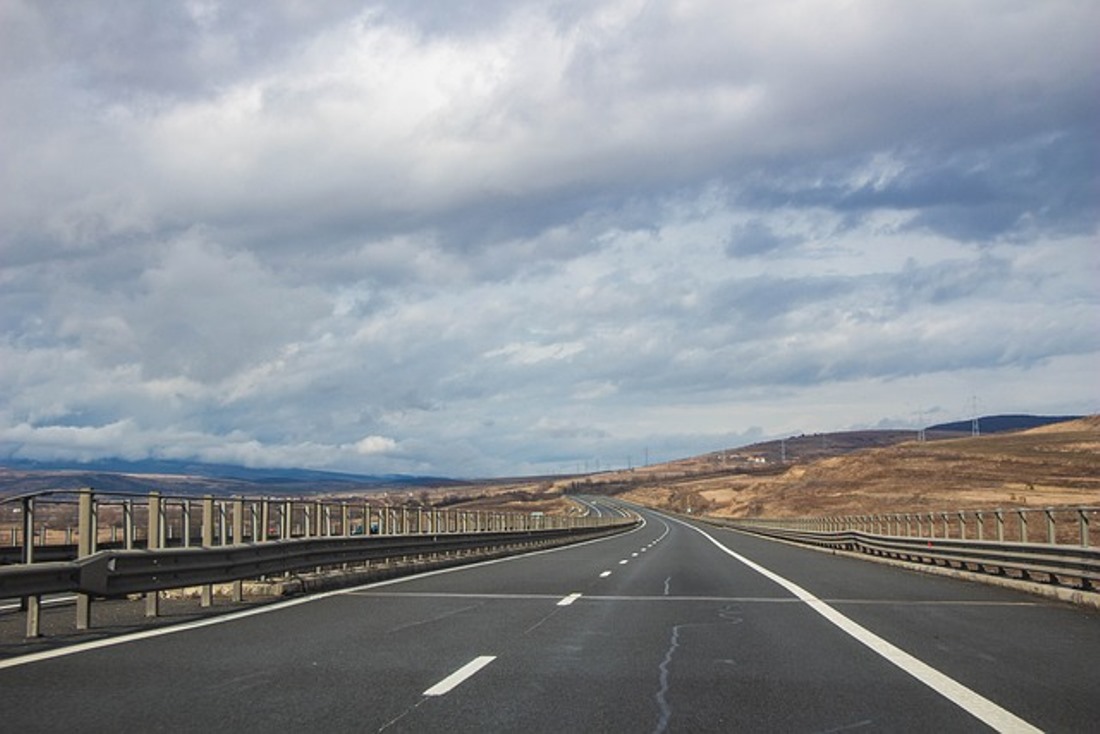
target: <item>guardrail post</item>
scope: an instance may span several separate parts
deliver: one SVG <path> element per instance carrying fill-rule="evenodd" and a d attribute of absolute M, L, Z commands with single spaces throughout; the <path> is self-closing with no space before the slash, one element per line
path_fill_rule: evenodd
<path fill-rule="evenodd" d="M 1087 510 L 1083 509 L 1078 509 L 1079 523 L 1079 534 L 1080 544 L 1083 546 L 1088 547 L 1090 543 L 1089 530 L 1089 519 L 1087 515 Z"/>
<path fill-rule="evenodd" d="M 191 503 L 189 499 L 184 499 L 181 504 L 181 512 L 182 542 L 183 547 L 191 547 Z"/>
<path fill-rule="evenodd" d="M 97 499 L 93 495 L 90 510 L 91 515 L 90 524 L 91 534 L 89 540 L 89 553 L 94 554 L 98 549 L 99 508 Z"/>
<path fill-rule="evenodd" d="M 270 502 L 269 498 L 265 497 L 260 500 L 258 537 L 261 542 L 267 542 L 269 539 L 269 530 L 271 518 L 270 513 Z"/>
<path fill-rule="evenodd" d="M 1054 513 L 1052 508 L 1047 508 L 1044 511 L 1046 517 L 1047 539 L 1048 544 L 1056 544 L 1057 541 L 1055 523 Z"/>
<path fill-rule="evenodd" d="M 92 509 L 93 497 L 91 488 L 80 489 L 78 500 L 78 524 L 77 553 L 78 559 L 92 554 L 92 538 L 95 531 Z M 90 611 L 91 600 L 89 594 L 77 594 L 76 605 L 76 629 L 85 630 L 90 627 Z"/>
<path fill-rule="evenodd" d="M 226 504 L 222 499 L 216 502 L 218 522 L 218 544 L 223 546 L 229 543 L 228 537 L 227 516 L 227 511 Z"/>
<path fill-rule="evenodd" d="M 161 502 L 160 494 L 154 491 L 150 493 L 148 500 L 148 520 L 147 549 L 151 551 L 161 548 L 161 543 L 163 528 Z M 145 617 L 156 617 L 159 613 L 159 591 L 151 591 L 145 593 Z"/>
<path fill-rule="evenodd" d="M 965 512 L 960 512 L 958 513 L 960 532 L 960 539 L 965 540 L 966 538 L 966 523 Z"/>
<path fill-rule="evenodd" d="M 229 545 L 229 509 L 226 505 L 226 501 L 222 500 L 218 500 L 217 502 L 213 503 L 218 512 L 218 546 L 224 546 Z"/>
<path fill-rule="evenodd" d="M 266 539 L 266 531 L 261 532 L 260 527 L 261 523 L 264 519 L 262 512 L 263 499 L 251 501 L 249 506 L 250 526 L 250 534 L 249 538 L 251 542 L 258 542 L 262 539 Z"/>
<path fill-rule="evenodd" d="M 982 512 L 976 512 L 977 536 L 977 540 L 984 540 L 984 516 Z"/>
<path fill-rule="evenodd" d="M 1019 529 L 1020 541 L 1024 543 L 1028 542 L 1028 522 L 1025 510 L 1019 509 L 1021 510 L 1017 510 L 1020 525 Z"/>
<path fill-rule="evenodd" d="M 124 548 L 127 550 L 133 549 L 134 535 L 134 523 L 133 504 L 131 499 L 124 499 L 122 505 L 122 515 Z"/>
<path fill-rule="evenodd" d="M 1005 525 L 1004 514 L 1002 510 L 995 510 L 995 514 L 997 530 L 997 539 L 1000 543 L 1004 541 L 1004 535 Z"/>
<path fill-rule="evenodd" d="M 214 501 L 212 495 L 204 495 L 202 502 L 202 546 L 206 549 L 214 546 Z M 213 600 L 213 589 L 212 585 L 208 584 L 202 586 L 201 590 L 200 603 L 200 607 L 211 607 Z"/>
<path fill-rule="evenodd" d="M 232 508 L 233 515 L 232 520 L 232 541 L 234 545 L 239 545 L 243 544 L 244 514 L 244 503 L 242 498 L 234 498 Z M 232 602 L 243 602 L 243 579 L 238 579 L 233 582 L 232 591 Z"/>
<path fill-rule="evenodd" d="M 34 562 L 34 501 L 32 497 L 25 497 L 22 501 L 22 543 L 21 563 L 29 564 Z M 35 595 L 23 599 L 23 605 L 26 611 L 25 630 L 25 637 L 30 638 L 36 638 L 40 636 L 40 597 Z"/>

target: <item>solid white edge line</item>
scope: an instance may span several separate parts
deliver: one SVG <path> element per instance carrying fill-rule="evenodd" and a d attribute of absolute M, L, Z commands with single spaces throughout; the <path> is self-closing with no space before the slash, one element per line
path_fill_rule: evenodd
<path fill-rule="evenodd" d="M 458 572 L 484 566 L 507 562 L 527 557 L 551 553 L 614 539 L 640 531 L 647 523 L 642 517 L 642 523 L 637 527 L 621 535 L 613 535 L 572 544 L 458 566 L 433 570 L 407 576 L 379 581 L 347 588 L 328 591 L 307 596 L 269 604 L 264 606 L 186 623 L 126 634 L 0 660 L 0 670 L 141 640 L 163 636 L 242 619 L 340 595 L 350 595 L 355 592 L 403 583 L 440 574 Z"/>
<path fill-rule="evenodd" d="M 674 518 L 670 518 L 698 532 L 725 553 L 789 591 L 828 621 L 885 659 L 995 730 L 1001 732 L 1042 732 L 1038 728 L 882 638 L 855 622 L 795 583 L 769 570 L 728 548 L 704 530 Z"/>
<path fill-rule="evenodd" d="M 422 696 L 441 696 L 447 693 L 472 676 L 494 660 L 497 656 L 479 656 L 468 663 L 430 688 L 423 692 Z"/>

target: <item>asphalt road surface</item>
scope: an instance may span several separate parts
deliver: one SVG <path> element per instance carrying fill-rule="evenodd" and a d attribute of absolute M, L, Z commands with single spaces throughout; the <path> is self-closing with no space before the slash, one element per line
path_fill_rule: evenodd
<path fill-rule="evenodd" d="M 0 661 L 0 728 L 6 731 L 179 731 L 597 732 L 1100 731 L 1100 614 L 999 588 L 910 572 L 681 521 L 643 509 L 644 527 L 610 539 L 294 600 L 196 622 Z M 609 501 L 590 499 L 600 512 L 615 512 Z"/>

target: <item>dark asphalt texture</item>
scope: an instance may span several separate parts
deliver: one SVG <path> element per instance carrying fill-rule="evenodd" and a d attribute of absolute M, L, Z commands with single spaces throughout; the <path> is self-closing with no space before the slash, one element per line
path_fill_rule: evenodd
<path fill-rule="evenodd" d="M 7 731 L 235 731 L 288 730 L 394 732 L 989 731 L 988 725 L 849 635 L 780 585 L 738 561 L 683 523 L 643 509 L 646 525 L 630 533 L 586 544 L 264 607 L 262 613 L 146 639 L 0 669 L 0 726 Z M 1022 593 L 835 556 L 721 529 L 699 526 L 723 545 L 805 589 L 847 618 L 1035 727 L 1048 731 L 1097 732 L 1100 710 L 1100 615 Z M 481 655 L 496 658 L 442 696 L 424 692 Z"/>

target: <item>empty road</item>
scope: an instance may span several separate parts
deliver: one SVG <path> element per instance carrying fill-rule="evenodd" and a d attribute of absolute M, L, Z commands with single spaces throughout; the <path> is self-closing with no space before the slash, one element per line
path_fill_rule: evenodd
<path fill-rule="evenodd" d="M 633 532 L 576 546 L 284 602 L 236 614 L 38 656 L 0 659 L 0 718 L 6 731 L 281 730 L 424 732 L 440 731 L 609 732 L 759 731 L 796 732 L 887 731 L 1096 731 L 1100 716 L 1100 615 L 1024 594 L 834 556 L 640 510 L 646 524 Z M 601 512 L 613 512 L 613 502 L 589 498 Z"/>

